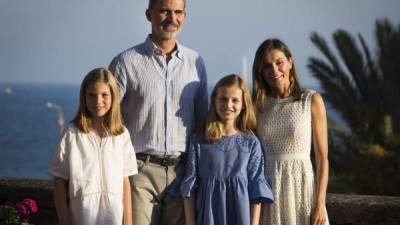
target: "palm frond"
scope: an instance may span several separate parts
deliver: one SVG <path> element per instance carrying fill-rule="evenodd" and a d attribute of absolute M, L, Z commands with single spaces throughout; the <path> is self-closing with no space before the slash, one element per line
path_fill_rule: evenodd
<path fill-rule="evenodd" d="M 363 73 L 363 69 L 364 63 L 363 58 L 353 38 L 346 31 L 342 30 L 338 30 L 333 34 L 333 38 L 337 49 L 352 78 L 357 88 L 360 95 L 361 96 L 368 92 L 365 86 L 365 79 L 362 78 Z"/>
<path fill-rule="evenodd" d="M 311 41 L 313 42 L 316 47 L 320 50 L 332 65 L 334 69 L 338 71 L 342 71 L 341 67 L 336 58 L 332 53 L 329 47 L 324 38 L 320 36 L 317 32 L 312 32 L 310 36 Z"/>
<path fill-rule="evenodd" d="M 312 75 L 317 78 L 320 82 L 323 90 L 322 95 L 330 104 L 335 106 L 340 115 L 348 121 L 350 121 L 349 123 L 350 129 L 356 127 L 359 122 L 357 122 L 360 118 L 359 104 L 360 102 L 354 89 L 349 83 L 343 85 L 343 81 L 337 79 L 337 71 L 335 71 L 324 62 L 321 60 L 311 57 L 308 66 L 310 70 Z"/>
<path fill-rule="evenodd" d="M 398 171 L 400 167 L 400 103 L 399 99 L 400 93 L 400 25 L 394 26 L 388 19 L 377 20 L 375 29 L 376 49 L 372 52 L 362 36 L 359 33 L 357 39 L 344 30 L 338 30 L 332 35 L 338 53 L 338 57 L 332 52 L 324 38 L 313 31 L 309 39 L 323 55 L 324 59 L 310 57 L 307 66 L 313 76 L 320 81 L 323 96 L 327 101 L 342 117 L 351 130 L 350 134 L 344 131 L 336 124 L 329 120 L 329 146 L 330 150 L 329 157 L 335 164 L 332 168 L 337 179 L 352 184 L 355 190 L 360 193 L 377 194 L 389 194 L 400 195 L 400 191 L 395 187 L 400 185 L 400 175 Z"/>

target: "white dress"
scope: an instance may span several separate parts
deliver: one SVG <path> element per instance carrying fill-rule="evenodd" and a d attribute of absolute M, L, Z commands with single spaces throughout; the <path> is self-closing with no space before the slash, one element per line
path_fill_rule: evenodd
<path fill-rule="evenodd" d="M 100 147 L 96 142 L 94 133 L 83 133 L 71 123 L 64 131 L 60 139 L 59 146 L 48 172 L 53 176 L 68 180 L 69 186 L 69 198 L 70 210 L 72 214 L 72 224 L 81 225 L 121 225 L 123 216 L 123 178 L 137 173 L 137 167 L 135 153 L 130 138 L 129 132 L 124 127 L 124 132 L 117 136 L 107 136 L 103 138 Z"/>
<path fill-rule="evenodd" d="M 258 125 L 257 134 L 263 146 L 265 160 L 265 172 L 267 180 L 271 186 L 275 200 L 273 204 L 266 205 L 262 212 L 261 219 L 261 225 L 311 225 L 310 216 L 312 211 L 314 194 L 314 175 L 310 156 L 312 140 L 311 113 L 311 102 L 314 91 L 308 90 L 304 90 L 299 101 L 294 101 L 293 97 L 282 99 L 268 98 L 266 104 L 257 117 Z M 326 224 L 330 224 L 327 220 Z"/>

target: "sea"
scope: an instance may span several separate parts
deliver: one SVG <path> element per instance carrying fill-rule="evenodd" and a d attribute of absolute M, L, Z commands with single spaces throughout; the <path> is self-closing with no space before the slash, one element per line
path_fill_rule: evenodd
<path fill-rule="evenodd" d="M 0 84 L 0 177 L 12 177 L 41 178 L 46 179 L 51 177 L 46 173 L 57 146 L 60 133 L 60 127 L 58 123 L 59 114 L 63 112 L 66 123 L 72 119 L 77 111 L 79 98 L 79 85 L 30 84 Z M 59 105 L 60 110 L 56 110 Z"/>
<path fill-rule="evenodd" d="M 10 84 L 0 83 L 0 177 L 11 177 L 28 178 L 51 179 L 47 171 L 57 147 L 61 129 L 58 122 L 59 117 L 63 115 L 66 125 L 74 117 L 77 111 L 79 103 L 79 85 L 75 84 Z M 328 114 L 340 120 L 337 114 L 329 105 L 327 109 Z M 211 86 L 208 90 L 212 90 Z"/>

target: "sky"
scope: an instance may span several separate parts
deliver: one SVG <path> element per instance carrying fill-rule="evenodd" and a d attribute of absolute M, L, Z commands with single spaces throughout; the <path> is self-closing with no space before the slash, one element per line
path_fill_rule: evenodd
<path fill-rule="evenodd" d="M 223 76 L 233 73 L 243 74 L 243 59 L 247 58 L 247 80 L 251 83 L 251 69 L 256 49 L 266 38 L 280 38 L 289 46 L 300 73 L 300 79 L 303 86 L 309 87 L 318 85 L 318 81 L 311 76 L 306 66 L 310 56 L 323 57 L 308 39 L 312 31 L 318 32 L 332 45 L 332 33 L 339 29 L 344 29 L 354 35 L 362 34 L 373 51 L 375 46 L 373 35 L 376 19 L 389 18 L 391 22 L 398 25 L 400 21 L 400 1 L 396 0 L 282 0 L 278 1 L 264 0 L 187 0 L 187 15 L 183 31 L 177 38 L 180 43 L 197 51 L 204 58 L 208 74 L 209 84 L 214 84 Z M 107 67 L 113 57 L 122 51 L 144 41 L 151 28 L 144 14 L 148 4 L 146 0 L 0 0 L 0 83 L 58 83 L 79 84 L 88 71 L 97 67 Z"/>

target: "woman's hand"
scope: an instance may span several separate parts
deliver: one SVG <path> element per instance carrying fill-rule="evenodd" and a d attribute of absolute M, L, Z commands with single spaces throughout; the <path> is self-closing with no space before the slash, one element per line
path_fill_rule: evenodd
<path fill-rule="evenodd" d="M 311 216 L 312 222 L 311 224 L 314 225 L 324 225 L 327 219 L 326 216 L 325 207 L 326 206 L 322 204 L 318 204 L 314 209 Z"/>

